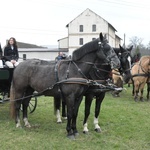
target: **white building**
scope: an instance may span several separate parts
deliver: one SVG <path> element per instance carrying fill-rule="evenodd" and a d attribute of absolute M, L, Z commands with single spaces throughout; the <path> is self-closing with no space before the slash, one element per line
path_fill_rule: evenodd
<path fill-rule="evenodd" d="M 69 50 L 69 54 L 71 55 L 73 51 L 86 43 L 99 37 L 99 33 L 102 32 L 104 35 L 105 33 L 107 38 L 109 42 L 109 44 L 113 47 L 119 47 L 119 43 L 120 45 L 121 38 L 114 33 L 117 31 L 111 24 L 101 17 L 89 9 L 87 9 L 74 19 L 68 24 L 66 26 L 68 29 L 68 36 L 64 38 L 58 40 L 59 45 L 59 49 L 67 49 Z"/>
<path fill-rule="evenodd" d="M 18 48 L 19 54 L 19 62 L 20 62 L 24 59 L 30 59 L 35 58 L 45 60 L 55 60 L 55 59 L 58 55 L 59 50 L 58 49 L 58 48 L 49 49 L 47 48 Z"/>
<path fill-rule="evenodd" d="M 22 61 L 24 59 L 30 59 L 35 58 L 45 60 L 55 60 L 55 58 L 59 55 L 57 54 L 61 51 L 57 48 L 56 47 L 58 46 L 51 46 L 53 45 L 49 46 L 51 45 L 44 47 L 46 46 L 38 46 L 34 44 L 32 44 L 20 42 L 17 41 L 18 48 L 19 54 L 19 61 Z M 61 49 L 62 52 L 66 54 L 68 53 L 68 50 L 64 49 Z"/>

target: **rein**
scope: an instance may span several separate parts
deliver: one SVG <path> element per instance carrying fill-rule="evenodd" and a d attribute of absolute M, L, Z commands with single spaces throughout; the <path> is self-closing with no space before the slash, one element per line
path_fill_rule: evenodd
<path fill-rule="evenodd" d="M 68 79 L 57 82 L 49 87 L 41 91 L 42 92 L 35 93 L 31 95 L 26 96 L 18 99 L 12 100 L 10 100 L 10 102 L 24 100 L 22 99 L 37 97 L 43 95 L 43 93 L 49 90 L 52 90 L 55 86 L 59 86 L 61 84 L 79 84 L 84 85 L 89 87 L 90 86 L 97 86 L 101 89 L 114 90 L 123 90 L 120 88 L 118 88 L 114 85 L 109 83 L 109 80 L 105 80 L 105 83 L 107 83 L 107 85 L 103 85 L 104 83 L 104 81 L 102 80 L 90 80 L 83 78 L 68 78 Z"/>

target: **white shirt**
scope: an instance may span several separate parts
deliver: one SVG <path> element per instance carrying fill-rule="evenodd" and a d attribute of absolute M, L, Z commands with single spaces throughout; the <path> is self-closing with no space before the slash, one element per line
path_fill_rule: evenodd
<path fill-rule="evenodd" d="M 11 44 L 11 48 L 13 51 L 14 48 Z"/>

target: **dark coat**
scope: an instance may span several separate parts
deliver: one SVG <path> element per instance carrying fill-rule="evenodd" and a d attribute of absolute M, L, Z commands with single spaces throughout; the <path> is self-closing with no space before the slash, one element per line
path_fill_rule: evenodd
<path fill-rule="evenodd" d="M 4 56 L 6 61 L 16 60 L 17 61 L 19 57 L 18 50 L 18 48 L 16 47 L 14 47 L 13 51 L 10 46 L 6 46 L 4 50 Z"/>
<path fill-rule="evenodd" d="M 2 52 L 1 43 L 0 46 L 0 58 L 2 56 Z"/>

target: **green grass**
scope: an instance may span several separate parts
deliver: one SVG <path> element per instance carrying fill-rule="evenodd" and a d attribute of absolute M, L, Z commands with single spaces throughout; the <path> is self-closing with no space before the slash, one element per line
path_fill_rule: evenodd
<path fill-rule="evenodd" d="M 93 102 L 88 122 L 89 134 L 85 136 L 82 132 L 83 128 L 82 126 L 84 114 L 84 99 L 80 107 L 79 112 L 77 123 L 77 127 L 80 135 L 76 140 L 70 140 L 66 138 L 66 122 L 64 119 L 62 124 L 56 124 L 56 118 L 53 112 L 53 102 L 52 98 L 48 97 L 38 97 L 38 103 L 37 108 L 34 113 L 29 115 L 29 120 L 33 128 L 28 129 L 23 127 L 22 129 L 16 129 L 14 121 L 9 118 L 9 103 L 0 104 L 0 149 L 3 150 L 61 150 L 74 150 L 72 149 L 81 150 L 85 149 L 88 150 L 149 150 L 150 148 L 150 102 L 134 102 L 133 98 L 131 95 L 131 87 L 126 89 L 128 91 L 123 91 L 120 98 L 115 98 L 108 92 L 102 104 L 101 113 L 99 121 L 102 131 L 101 133 L 96 133 L 94 130 L 93 120 L 94 116 L 94 107 L 95 103 Z M 145 93 L 144 97 L 146 97 L 146 91 L 143 92 Z"/>

